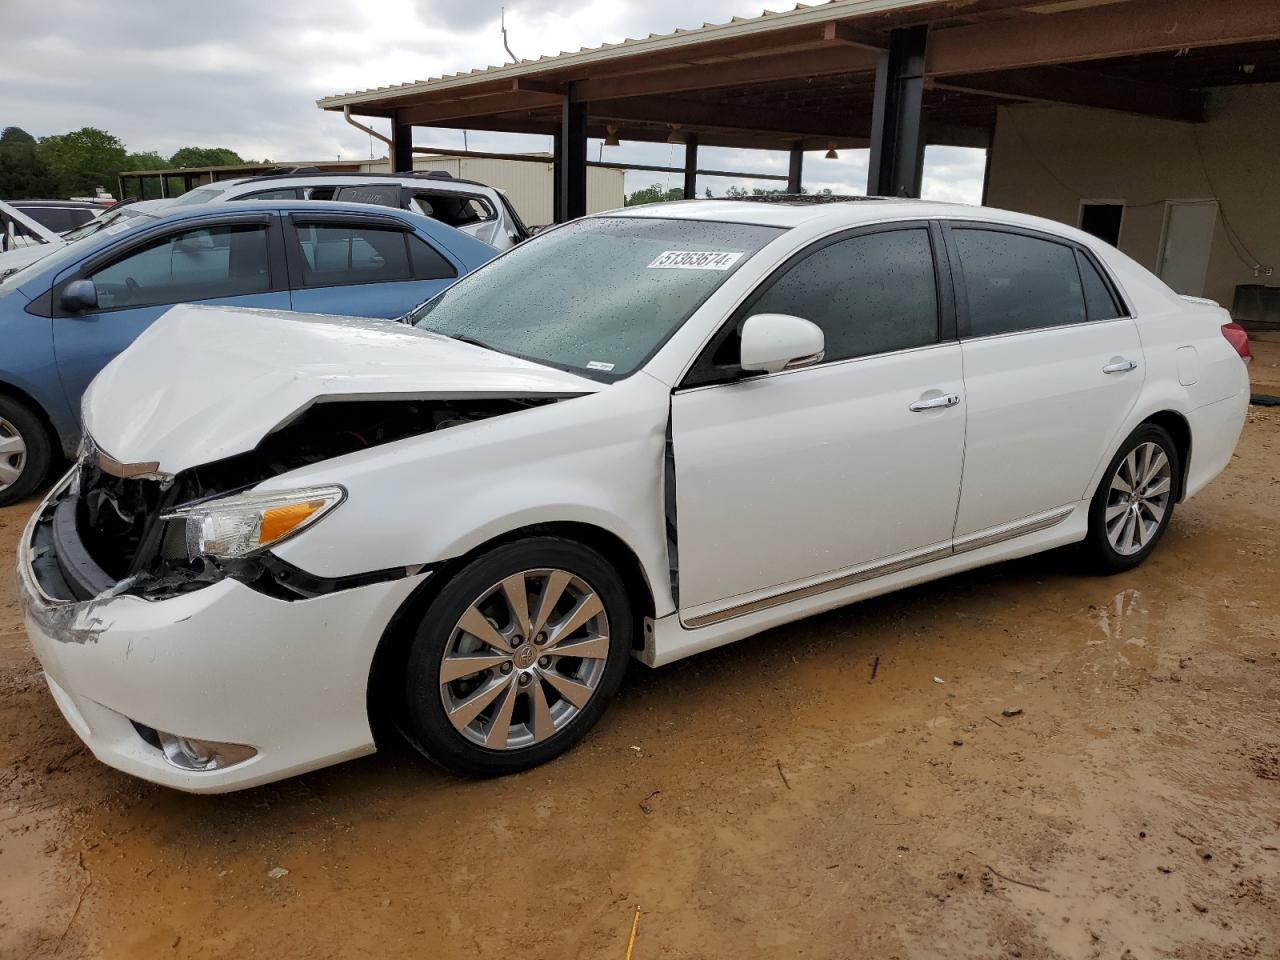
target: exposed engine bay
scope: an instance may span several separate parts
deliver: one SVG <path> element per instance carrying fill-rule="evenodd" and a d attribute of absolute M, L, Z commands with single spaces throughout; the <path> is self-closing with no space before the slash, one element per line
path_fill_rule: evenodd
<path fill-rule="evenodd" d="M 339 579 L 314 577 L 264 550 L 232 561 L 188 556 L 184 521 L 162 519 L 174 508 L 243 491 L 265 480 L 302 467 L 396 441 L 526 410 L 564 398 L 553 396 L 527 398 L 318 400 L 266 435 L 252 450 L 167 476 L 119 477 L 103 467 L 111 463 L 91 451 L 78 462 L 75 475 L 37 521 L 33 567 L 44 591 L 57 600 L 87 600 L 107 592 L 157 599 L 200 588 L 229 576 L 279 599 L 298 599 L 409 574 L 423 568 L 373 571 Z"/>

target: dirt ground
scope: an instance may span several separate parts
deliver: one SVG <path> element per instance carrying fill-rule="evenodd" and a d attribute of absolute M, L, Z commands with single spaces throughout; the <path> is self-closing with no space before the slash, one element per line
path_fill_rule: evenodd
<path fill-rule="evenodd" d="M 147 958 L 623 957 L 636 910 L 635 960 L 651 958 L 1278 958 L 1280 951 L 1280 409 L 1253 407 L 1234 464 L 1209 489 L 1179 509 L 1163 545 L 1142 569 L 1112 578 L 1084 577 L 1065 551 L 962 575 L 790 626 L 655 672 L 636 665 L 601 727 L 568 756 L 540 770 L 494 782 L 450 779 L 401 748 L 245 794 L 199 798 L 149 786 L 99 765 L 58 715 L 24 639 L 10 575 L 0 576 L 0 957 Z M 0 511 L 0 555 L 8 559 L 31 504 Z M 1280 385 L 1280 344 L 1259 344 L 1258 380 Z"/>

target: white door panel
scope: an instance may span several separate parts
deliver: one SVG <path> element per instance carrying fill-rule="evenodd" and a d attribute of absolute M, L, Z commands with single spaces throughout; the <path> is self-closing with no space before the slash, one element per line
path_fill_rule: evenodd
<path fill-rule="evenodd" d="M 956 538 L 1080 500 L 1101 458 L 1110 455 L 1124 421 L 1136 401 L 1144 376 L 1143 353 L 1134 321 L 1125 319 L 1029 331 L 962 342 L 968 416 L 964 474 L 955 534 Z M 1102 368 L 1136 361 L 1134 370 L 1106 373 Z"/>
<path fill-rule="evenodd" d="M 687 608 L 951 540 L 963 459 L 965 412 L 960 347 L 951 343 L 676 393 L 671 404 L 676 480 L 680 607 Z M 950 393 L 962 399 L 957 404 L 912 411 L 911 405 Z"/>
<path fill-rule="evenodd" d="M 1218 215 L 1217 201 L 1169 201 L 1166 205 L 1166 218 L 1159 269 L 1160 276 L 1176 293 L 1199 296 L 1203 294 Z"/>

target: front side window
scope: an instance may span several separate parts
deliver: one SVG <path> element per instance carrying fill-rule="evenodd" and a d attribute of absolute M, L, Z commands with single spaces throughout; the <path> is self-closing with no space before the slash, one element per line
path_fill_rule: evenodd
<path fill-rule="evenodd" d="M 411 279 L 412 272 L 404 230 L 357 224 L 297 224 L 296 229 L 303 265 L 303 285 L 309 287 L 370 283 Z"/>
<path fill-rule="evenodd" d="M 190 229 L 161 238 L 92 273 L 89 277 L 96 284 L 100 309 L 113 309 L 231 297 L 264 292 L 271 288 L 267 248 L 267 224 L 239 224 Z"/>
<path fill-rule="evenodd" d="M 1087 316 L 1084 295 L 1074 249 L 1064 244 L 1015 233 L 971 228 L 951 228 L 959 256 L 967 299 L 968 336 L 980 337 L 1084 322 Z"/>
<path fill-rule="evenodd" d="M 478 342 L 489 348 L 605 380 L 613 380 L 632 373 L 649 358 L 704 300 L 756 252 L 782 232 L 780 228 L 755 225 L 638 217 L 590 217 L 559 227 L 518 246 L 453 285 L 414 312 L 411 319 L 419 328 Z"/>
<path fill-rule="evenodd" d="M 927 228 L 919 227 L 858 236 L 828 244 L 802 259 L 774 281 L 749 309 L 747 314 L 778 313 L 793 315 L 810 321 L 822 328 L 825 339 L 824 361 L 835 361 L 922 346 L 938 342 L 938 305 L 932 250 Z"/>

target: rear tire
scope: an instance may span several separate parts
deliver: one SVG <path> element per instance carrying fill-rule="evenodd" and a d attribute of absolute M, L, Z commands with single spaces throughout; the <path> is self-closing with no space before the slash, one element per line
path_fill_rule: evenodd
<path fill-rule="evenodd" d="M 52 458 L 52 443 L 49 434 L 38 416 L 25 404 L 8 396 L 0 395 L 0 507 L 12 504 L 24 499 L 37 489 L 47 476 Z"/>
<path fill-rule="evenodd" d="M 1136 568 L 1149 556 L 1163 536 L 1173 515 L 1182 473 L 1181 457 L 1171 435 L 1159 425 L 1147 423 L 1136 428 L 1122 444 L 1104 473 L 1090 505 L 1088 534 L 1083 544 L 1086 561 L 1094 572 L 1109 575 Z"/>
<path fill-rule="evenodd" d="M 497 776 L 529 769 L 565 752 L 595 724 L 618 689 L 626 669 L 634 633 L 633 609 L 621 577 L 602 555 L 581 543 L 554 537 L 536 537 L 502 545 L 469 563 L 443 587 L 414 630 L 405 677 L 405 734 L 431 760 L 456 773 L 473 776 Z"/>

